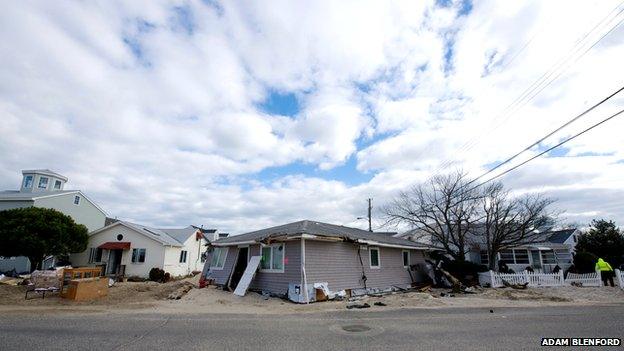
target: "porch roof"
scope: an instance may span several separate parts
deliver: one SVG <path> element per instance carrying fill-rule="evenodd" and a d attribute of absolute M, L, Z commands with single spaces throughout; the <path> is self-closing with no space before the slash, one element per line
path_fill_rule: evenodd
<path fill-rule="evenodd" d="M 124 250 L 129 250 L 131 246 L 131 242 L 107 242 L 97 247 L 101 249 L 115 250 L 119 249 Z"/>

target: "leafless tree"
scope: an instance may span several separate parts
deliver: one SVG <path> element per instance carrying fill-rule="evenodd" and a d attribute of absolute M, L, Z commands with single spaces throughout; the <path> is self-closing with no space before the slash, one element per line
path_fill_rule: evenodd
<path fill-rule="evenodd" d="M 483 192 L 480 198 L 481 210 L 483 215 L 482 228 L 476 229 L 474 233 L 475 240 L 482 241 L 487 251 L 490 269 L 495 269 L 496 255 L 503 250 L 546 240 L 543 230 L 553 225 L 555 214 L 548 211 L 548 207 L 555 201 L 540 194 L 529 194 L 513 198 L 504 188 L 502 183 L 498 182 L 489 185 L 482 190 Z"/>
<path fill-rule="evenodd" d="M 466 173 L 459 171 L 453 174 L 436 176 L 423 183 L 399 194 L 396 198 L 382 209 L 390 222 L 407 224 L 414 229 L 416 240 L 432 242 L 431 244 L 444 250 L 457 261 L 464 261 L 469 243 L 469 235 L 475 223 L 480 220 L 479 207 L 481 193 L 477 190 L 472 188 L 466 183 Z"/>

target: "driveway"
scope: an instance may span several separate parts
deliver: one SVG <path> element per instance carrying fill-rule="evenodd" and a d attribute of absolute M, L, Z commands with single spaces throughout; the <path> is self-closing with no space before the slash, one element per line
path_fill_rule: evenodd
<path fill-rule="evenodd" d="M 377 312 L 369 311 L 346 311 L 298 315 L 228 315 L 202 314 L 186 315 L 140 314 L 60 314 L 56 315 L 10 314 L 0 317 L 0 350 L 44 349 L 49 350 L 153 350 L 157 349 L 210 350 L 363 350 L 424 350 L 428 349 L 445 350 L 492 350 L 509 349 L 516 350 L 539 349 L 542 337 L 623 337 L 624 305 L 610 306 L 519 308 L 498 308 L 493 310 L 477 308 L 468 309 L 402 310 Z"/>

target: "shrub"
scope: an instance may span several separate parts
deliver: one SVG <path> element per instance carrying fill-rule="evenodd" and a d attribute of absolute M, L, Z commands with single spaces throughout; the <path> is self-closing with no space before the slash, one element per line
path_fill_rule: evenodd
<path fill-rule="evenodd" d="M 165 277 L 165 271 L 159 268 L 155 267 L 151 269 L 149 273 L 149 279 L 150 281 L 159 282 L 163 282 Z"/>
<path fill-rule="evenodd" d="M 574 264 L 575 270 L 579 273 L 590 273 L 595 271 L 595 265 L 598 259 L 597 255 L 587 252 L 577 252 L 574 257 Z"/>
<path fill-rule="evenodd" d="M 165 272 L 163 278 L 163 282 L 168 282 L 172 280 L 172 278 L 169 272 Z"/>

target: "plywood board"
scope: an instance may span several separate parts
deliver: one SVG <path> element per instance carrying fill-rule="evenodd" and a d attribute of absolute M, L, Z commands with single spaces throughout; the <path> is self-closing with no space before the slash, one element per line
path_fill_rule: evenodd
<path fill-rule="evenodd" d="M 234 292 L 235 295 L 241 296 L 245 295 L 253 278 L 254 277 L 260 263 L 261 256 L 252 256 L 248 263 L 246 268 Z"/>

